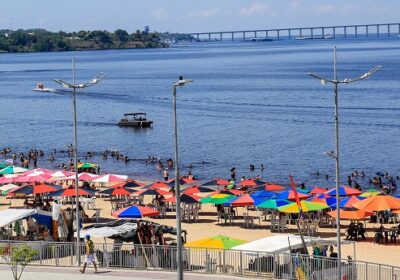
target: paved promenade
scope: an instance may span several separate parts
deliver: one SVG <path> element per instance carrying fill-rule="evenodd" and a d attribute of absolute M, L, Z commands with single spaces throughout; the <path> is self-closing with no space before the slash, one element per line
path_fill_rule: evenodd
<path fill-rule="evenodd" d="M 22 276 L 21 280 L 72 280 L 70 279 L 79 280 L 101 280 L 99 279 L 108 280 L 114 280 L 126 278 L 129 278 L 137 280 L 176 280 L 176 273 L 171 272 L 124 270 L 115 270 L 99 269 L 99 273 L 95 274 L 92 266 L 87 269 L 85 274 L 81 274 L 77 268 L 43 267 L 34 266 L 26 268 Z M 185 279 L 190 280 L 204 280 L 205 277 L 212 277 L 212 279 L 231 280 L 236 280 L 240 279 L 243 280 L 244 278 L 217 275 L 197 274 L 185 273 Z M 0 280 L 12 280 L 13 278 L 9 266 L 0 265 Z"/>

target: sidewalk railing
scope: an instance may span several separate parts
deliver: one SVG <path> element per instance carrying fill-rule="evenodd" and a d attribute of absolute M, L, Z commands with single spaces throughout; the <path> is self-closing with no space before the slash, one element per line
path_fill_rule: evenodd
<path fill-rule="evenodd" d="M 356 280 L 400 280 L 400 267 L 360 261 L 346 260 L 341 261 L 342 278 L 338 277 L 337 271 L 338 259 L 292 254 L 279 254 L 245 251 L 209 249 L 185 248 L 183 254 L 183 264 L 184 270 L 198 273 L 219 274 L 270 279 L 297 279 L 320 280 L 335 280 L 339 279 Z M 176 247 L 168 246 L 159 246 L 123 244 L 94 244 L 98 265 L 106 268 L 153 269 L 175 271 L 177 267 L 176 256 Z M 10 252 L 11 248 L 23 245 L 27 245 L 37 250 L 38 254 L 34 258 L 33 265 L 56 266 L 76 266 L 76 252 L 75 243 L 26 242 L 0 241 L 0 252 Z M 82 245 L 80 252 L 84 260 L 84 245 Z M 0 263 L 5 261 L 1 258 Z"/>

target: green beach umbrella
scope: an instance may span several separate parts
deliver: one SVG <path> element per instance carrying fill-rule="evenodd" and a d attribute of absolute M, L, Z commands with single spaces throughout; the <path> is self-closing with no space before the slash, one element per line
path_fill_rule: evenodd
<path fill-rule="evenodd" d="M 197 248 L 203 248 L 222 249 L 232 249 L 230 248 L 249 242 L 247 241 L 233 238 L 221 235 L 215 235 L 217 236 L 210 237 L 203 239 L 191 242 L 186 243 L 184 247 Z"/>
<path fill-rule="evenodd" d="M 0 163 L 0 170 L 6 168 L 8 165 L 4 163 Z"/>
<path fill-rule="evenodd" d="M 204 204 L 206 203 L 213 204 L 222 204 L 236 197 L 234 195 L 218 194 L 216 195 L 215 195 L 207 197 L 201 199 L 200 202 Z"/>
<path fill-rule="evenodd" d="M 98 165 L 93 163 L 85 162 L 86 163 L 82 163 L 78 164 L 78 168 L 80 169 L 84 169 L 87 168 L 85 169 L 92 168 L 97 168 Z"/>
<path fill-rule="evenodd" d="M 303 212 L 316 211 L 326 209 L 330 207 L 325 203 L 314 202 L 306 201 L 302 200 L 304 201 L 300 201 L 301 207 Z M 290 204 L 278 207 L 278 211 L 285 213 L 299 213 L 300 211 L 298 206 L 297 203 L 292 203 Z"/>
<path fill-rule="evenodd" d="M 269 199 L 265 201 L 264 201 L 259 204 L 256 205 L 257 208 L 270 209 L 278 209 L 278 207 L 286 205 L 292 203 L 292 202 L 287 200 L 281 199 L 275 200 L 277 199 Z"/>
<path fill-rule="evenodd" d="M 0 174 L 6 175 L 7 174 L 13 174 L 22 173 L 28 170 L 28 169 L 23 168 L 15 166 L 8 166 L 0 170 Z"/>
<path fill-rule="evenodd" d="M 360 195 L 362 197 L 367 197 L 376 196 L 380 194 L 381 194 L 381 192 L 373 188 L 368 189 L 366 192 L 365 192 Z"/>

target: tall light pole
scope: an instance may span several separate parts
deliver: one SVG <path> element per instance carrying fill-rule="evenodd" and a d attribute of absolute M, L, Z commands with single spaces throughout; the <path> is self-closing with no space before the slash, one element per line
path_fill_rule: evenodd
<path fill-rule="evenodd" d="M 181 87 L 188 83 L 193 82 L 193 80 L 185 80 L 181 75 L 178 80 L 173 85 L 173 103 L 174 125 L 174 133 L 175 155 L 175 183 L 176 205 L 176 220 L 177 242 L 177 280 L 183 280 L 182 254 L 182 241 L 181 237 L 182 235 L 181 224 L 181 219 L 180 196 L 179 171 L 178 143 L 178 137 L 177 120 L 176 99 L 177 87 Z"/>
<path fill-rule="evenodd" d="M 74 134 L 74 159 L 75 179 L 76 201 L 75 200 L 76 220 L 76 257 L 77 265 L 80 266 L 80 224 L 79 201 L 79 187 L 78 164 L 78 152 L 77 121 L 76 98 L 76 89 L 83 89 L 87 87 L 95 85 L 107 76 L 107 73 L 101 72 L 92 78 L 89 82 L 82 84 L 75 84 L 75 60 L 72 56 L 72 84 L 59 79 L 53 80 L 67 89 L 72 89 L 73 105 L 73 112 Z"/>
<path fill-rule="evenodd" d="M 336 219 L 337 227 L 337 237 L 338 259 L 338 271 L 339 279 L 341 279 L 341 249 L 340 226 L 340 218 L 339 195 L 340 180 L 339 149 L 339 128 L 338 95 L 338 84 L 348 84 L 359 81 L 367 79 L 382 67 L 381 65 L 376 66 L 367 72 L 360 76 L 356 78 L 350 79 L 338 80 L 337 75 L 337 56 L 336 45 L 333 49 L 334 53 L 334 75 L 333 80 L 325 78 L 317 74 L 307 73 L 314 78 L 320 80 L 323 85 L 330 83 L 334 85 L 334 92 L 335 114 L 335 141 L 336 151 L 335 153 L 331 152 L 327 153 L 327 155 L 335 159 L 336 165 L 335 171 L 336 175 L 336 191 L 337 215 Z"/>

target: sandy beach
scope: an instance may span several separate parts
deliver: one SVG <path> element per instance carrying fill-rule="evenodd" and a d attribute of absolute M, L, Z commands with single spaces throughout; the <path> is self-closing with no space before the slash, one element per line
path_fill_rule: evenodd
<path fill-rule="evenodd" d="M 232 224 L 226 224 L 222 223 L 218 224 L 216 210 L 215 206 L 208 204 L 203 204 L 201 212 L 199 216 L 199 221 L 195 223 L 182 222 L 182 229 L 188 231 L 187 240 L 188 242 L 220 234 L 244 240 L 251 241 L 280 233 L 271 232 L 269 228 L 269 221 L 264 221 L 262 218 L 259 226 L 257 221 L 255 228 L 245 228 L 242 216 L 245 207 L 238 207 L 237 210 L 238 215 Z M 400 253 L 399 249 L 400 243 L 392 244 L 374 244 L 373 239 L 375 228 L 379 227 L 378 224 L 367 223 L 367 241 L 356 241 L 356 259 L 364 261 L 380 263 L 398 266 Z M 102 198 L 96 198 L 96 207 L 101 209 L 101 218 L 104 220 L 114 219 L 111 215 L 111 203 Z M 0 197 L 0 210 L 6 209 L 10 206 L 22 206 L 25 199 L 8 199 L 4 197 Z M 167 212 L 166 218 L 162 219 L 144 218 L 147 220 L 169 226 L 175 226 L 175 216 L 174 212 Z M 335 239 L 336 235 L 336 228 L 318 228 L 317 236 Z M 353 256 L 353 244 L 346 244 L 342 246 L 342 257 L 349 255 Z M 342 238 L 345 238 L 344 234 L 349 223 L 348 221 L 342 221 Z M 285 233 L 297 233 L 295 225 L 290 225 Z M 151 202 L 151 196 L 145 196 L 145 204 Z M 84 210 L 90 216 L 94 215 L 94 210 Z M 95 242 L 103 243 L 103 239 L 94 239 Z M 256 215 L 255 211 L 249 211 L 249 215 Z M 390 227 L 394 225 L 386 225 L 386 227 Z M 89 225 L 87 222 L 83 226 Z"/>

